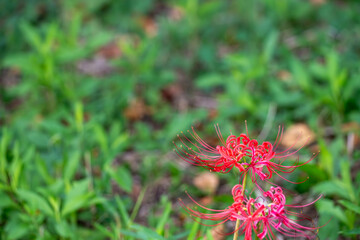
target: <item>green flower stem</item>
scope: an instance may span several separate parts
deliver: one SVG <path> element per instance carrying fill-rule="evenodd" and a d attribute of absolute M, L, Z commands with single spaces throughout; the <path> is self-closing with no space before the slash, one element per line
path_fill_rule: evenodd
<path fill-rule="evenodd" d="M 235 229 L 233 240 L 237 240 L 238 238 L 238 231 L 239 233 L 238 229 L 240 226 L 240 219 L 237 219 Z M 246 182 L 247 175 L 245 174 L 242 185 L 242 193 L 244 194 Z"/>

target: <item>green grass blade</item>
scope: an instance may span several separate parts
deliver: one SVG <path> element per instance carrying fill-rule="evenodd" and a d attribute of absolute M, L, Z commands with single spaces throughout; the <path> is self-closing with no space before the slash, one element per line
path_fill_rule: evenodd
<path fill-rule="evenodd" d="M 169 218 L 172 209 L 172 205 L 171 202 L 168 202 L 165 207 L 165 209 L 162 216 L 158 222 L 156 229 L 156 232 L 160 235 L 162 235 L 164 231 L 164 227 Z"/>

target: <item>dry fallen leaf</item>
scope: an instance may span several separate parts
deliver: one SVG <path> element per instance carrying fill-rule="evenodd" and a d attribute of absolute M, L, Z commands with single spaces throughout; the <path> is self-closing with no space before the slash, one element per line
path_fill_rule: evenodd
<path fill-rule="evenodd" d="M 139 184 L 140 183 L 135 181 L 133 184 L 132 190 L 131 193 L 131 197 L 133 201 L 136 201 L 138 198 L 141 192 L 142 188 L 143 187 Z"/>
<path fill-rule="evenodd" d="M 176 6 L 172 7 L 171 7 L 168 12 L 168 18 L 173 21 L 178 21 L 182 19 L 184 15 L 184 11 L 183 8 L 182 8 Z"/>
<path fill-rule="evenodd" d="M 194 178 L 193 183 L 195 186 L 201 190 L 210 194 L 213 194 L 216 190 L 219 184 L 219 179 L 217 175 L 213 173 L 208 172 L 204 172 Z"/>
<path fill-rule="evenodd" d="M 144 17 L 140 19 L 140 23 L 144 30 L 147 35 L 147 36 L 152 37 L 156 36 L 158 32 L 158 26 L 156 22 L 153 18 L 145 17 Z"/>
<path fill-rule="evenodd" d="M 161 90 L 162 96 L 165 100 L 169 102 L 174 102 L 182 93 L 183 95 L 183 91 L 180 85 L 175 83 L 176 84 L 171 84 L 165 87 Z"/>
<path fill-rule="evenodd" d="M 204 206 L 206 206 L 210 205 L 213 201 L 213 197 L 211 196 L 204 196 L 206 197 L 202 197 L 199 201 L 200 204 Z"/>
<path fill-rule="evenodd" d="M 283 81 L 286 82 L 290 80 L 292 76 L 290 72 L 285 70 L 282 70 L 278 72 L 277 75 L 278 78 Z"/>
<path fill-rule="evenodd" d="M 95 56 L 94 58 L 85 60 L 81 60 L 77 65 L 77 69 L 82 73 L 95 77 L 101 77 L 105 75 L 110 74 L 113 69 L 107 59 L 101 56 Z"/>
<path fill-rule="evenodd" d="M 144 117 L 146 115 L 151 113 L 151 111 L 150 107 L 147 106 L 142 99 L 136 98 L 131 101 L 128 107 L 124 110 L 124 114 L 127 119 L 135 121 L 140 119 Z"/>
<path fill-rule="evenodd" d="M 285 133 L 283 135 L 281 142 L 281 144 L 287 148 L 291 147 L 295 148 L 299 148 L 305 144 L 307 145 L 314 141 L 315 137 L 315 135 L 311 129 L 305 124 L 301 123 L 300 123 L 293 125 L 286 129 Z"/>
<path fill-rule="evenodd" d="M 213 239 L 216 240 L 224 240 L 226 235 L 224 233 L 224 224 L 221 224 L 211 229 L 211 234 Z M 206 237 L 203 239 L 205 240 L 208 238 Z"/>
<path fill-rule="evenodd" d="M 227 56 L 235 51 L 237 51 L 240 47 L 239 43 L 237 42 L 235 38 L 230 37 L 230 38 L 226 44 L 221 44 L 217 45 L 217 55 L 219 58 L 223 58 L 227 57 Z"/>
<path fill-rule="evenodd" d="M 101 56 L 106 59 L 115 59 L 120 57 L 122 53 L 121 52 L 120 48 L 117 42 L 115 41 L 113 41 L 103 46 L 97 51 L 97 55 Z"/>
<path fill-rule="evenodd" d="M 356 146 L 360 145 L 360 124 L 356 122 L 349 122 L 342 125 L 342 132 L 347 134 L 347 151 L 350 156 L 353 152 Z"/>
<path fill-rule="evenodd" d="M 216 109 L 209 109 L 208 114 L 208 118 L 212 120 L 216 119 L 216 118 L 218 115 L 218 110 Z"/>
<path fill-rule="evenodd" d="M 21 72 L 19 68 L 13 67 L 11 68 L 7 68 L 3 69 L 0 73 L 0 85 L 5 88 L 10 87 L 12 87 L 16 85 L 20 82 L 21 76 Z"/>
<path fill-rule="evenodd" d="M 322 5 L 326 3 L 326 0 L 310 0 L 310 3 L 316 6 L 318 6 Z"/>
<path fill-rule="evenodd" d="M 342 131 L 346 133 L 350 132 L 359 131 L 360 131 L 360 124 L 356 122 L 347 122 L 349 123 L 344 123 L 342 126 Z"/>

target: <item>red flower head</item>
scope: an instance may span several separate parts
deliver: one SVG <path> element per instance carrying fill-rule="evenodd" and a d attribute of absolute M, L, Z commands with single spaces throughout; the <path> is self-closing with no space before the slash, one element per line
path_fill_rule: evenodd
<path fill-rule="evenodd" d="M 317 238 L 315 232 L 320 227 L 308 227 L 300 225 L 298 222 L 305 221 L 312 223 L 312 220 L 304 215 L 294 212 L 290 211 L 286 209 L 287 207 L 298 208 L 302 208 L 308 206 L 312 204 L 321 198 L 321 196 L 314 201 L 310 203 L 303 205 L 285 205 L 286 199 L 281 188 L 279 187 L 271 187 L 269 191 L 263 193 L 264 197 L 270 198 L 272 202 L 267 205 L 266 212 L 263 219 L 261 223 L 263 231 L 260 237 L 265 236 L 269 229 L 269 235 L 274 236 L 271 230 L 271 226 L 272 227 L 282 234 L 289 237 L 303 237 L 309 239 Z M 295 218 L 290 218 L 290 216 L 294 216 Z"/>
<path fill-rule="evenodd" d="M 276 150 L 278 146 L 281 141 L 283 133 L 283 128 L 279 128 L 279 130 L 274 144 L 268 143 L 270 142 L 265 142 L 257 148 L 249 147 L 253 154 L 251 156 L 251 162 L 243 164 L 246 170 L 242 173 L 243 175 L 247 173 L 247 171 L 251 170 L 251 177 L 254 183 L 258 177 L 262 180 L 266 180 L 272 178 L 273 172 L 284 180 L 296 184 L 296 182 L 292 182 L 280 175 L 279 172 L 286 173 L 292 173 L 296 168 L 304 165 L 308 163 L 314 159 L 318 155 L 313 153 L 313 156 L 305 162 L 299 164 L 299 158 L 295 161 L 293 165 L 283 165 L 283 162 L 290 156 L 295 154 L 307 144 L 306 142 L 299 148 L 291 153 L 290 151 L 296 143 L 296 142 L 291 146 L 285 150 L 280 152 Z"/>
<path fill-rule="evenodd" d="M 181 201 L 181 203 L 187 212 L 193 217 L 200 218 L 206 220 L 219 221 L 221 222 L 212 225 L 204 224 L 202 225 L 211 226 L 216 226 L 228 221 L 236 221 L 239 219 L 242 223 L 239 227 L 229 234 L 232 234 L 236 231 L 240 231 L 245 234 L 245 239 L 248 240 L 252 239 L 252 231 L 253 229 L 257 235 L 257 225 L 262 219 L 262 213 L 266 206 L 258 206 L 258 208 L 254 208 L 254 205 L 257 206 L 254 202 L 255 200 L 251 198 L 249 199 L 243 194 L 243 190 L 241 185 L 235 185 L 232 190 L 232 193 L 234 201 L 232 205 L 223 210 L 216 210 L 205 207 L 198 203 L 189 195 L 190 199 L 198 206 L 204 209 L 216 213 L 202 213 L 194 210 L 188 207 Z"/>
<path fill-rule="evenodd" d="M 239 225 L 231 234 L 238 230 L 240 234 L 245 234 L 245 239 L 248 240 L 252 239 L 252 231 L 261 239 L 264 239 L 267 235 L 269 240 L 275 238 L 273 231 L 273 229 L 286 236 L 293 237 L 304 237 L 308 239 L 316 238 L 315 230 L 319 228 L 310 227 L 306 227 L 299 224 L 298 221 L 310 220 L 297 213 L 285 209 L 285 207 L 289 207 L 300 208 L 308 206 L 312 204 L 320 198 L 308 204 L 300 206 L 286 205 L 286 199 L 280 187 L 271 187 L 269 191 L 263 193 L 264 197 L 270 198 L 271 202 L 267 203 L 266 199 L 262 197 L 259 197 L 255 199 L 246 197 L 243 193 L 242 185 L 235 185 L 232 190 L 232 193 L 234 201 L 232 205 L 223 210 L 216 210 L 204 207 L 198 203 L 190 196 L 191 200 L 197 205 L 202 208 L 215 213 L 202 213 L 185 206 L 185 204 L 181 201 L 182 205 L 191 216 L 206 220 L 221 221 L 218 223 L 210 225 L 202 224 L 208 226 L 215 226 L 228 221 L 240 221 Z M 288 218 L 294 215 L 297 219 Z"/>
<path fill-rule="evenodd" d="M 278 172 L 287 173 L 293 172 L 296 168 L 305 164 L 314 159 L 315 155 L 307 161 L 300 164 L 298 158 L 293 165 L 282 165 L 286 158 L 298 152 L 303 146 L 293 152 L 288 152 L 293 146 L 281 152 L 275 152 L 282 138 L 283 128 L 279 129 L 277 137 L 274 144 L 265 141 L 260 145 L 257 140 L 248 138 L 248 134 L 242 134 L 238 137 L 230 135 L 225 142 L 218 125 L 216 125 L 215 129 L 222 145 L 214 147 L 207 144 L 195 131 L 192 127 L 192 132 L 188 131 L 193 140 L 183 135 L 178 137 L 182 144 L 180 146 L 174 143 L 176 148 L 177 155 L 186 161 L 194 165 L 201 166 L 211 171 L 225 173 L 229 172 L 234 166 L 244 175 L 251 169 L 251 177 L 254 183 L 258 177 L 262 180 L 270 179 L 274 173 L 278 175 L 287 181 L 289 181 L 281 176 Z"/>

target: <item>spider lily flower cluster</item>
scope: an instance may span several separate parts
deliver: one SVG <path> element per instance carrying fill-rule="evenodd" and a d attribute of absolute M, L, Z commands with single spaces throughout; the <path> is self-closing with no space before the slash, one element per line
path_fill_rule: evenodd
<path fill-rule="evenodd" d="M 234 202 L 228 208 L 221 210 L 216 210 L 208 208 L 199 204 L 188 194 L 189 198 L 198 206 L 213 213 L 203 213 L 192 209 L 188 207 L 181 201 L 184 208 L 193 217 L 208 220 L 217 221 L 218 223 L 208 226 L 215 226 L 228 221 L 237 221 L 237 226 L 232 233 L 238 234 L 239 233 L 245 234 L 245 239 L 252 239 L 253 232 L 260 239 L 275 239 L 274 230 L 288 237 L 304 237 L 310 239 L 316 237 L 315 231 L 319 228 L 313 227 L 307 227 L 298 223 L 301 221 L 312 221 L 304 216 L 288 209 L 290 208 L 300 208 L 308 206 L 317 201 L 320 197 L 314 201 L 305 205 L 286 205 L 286 198 L 281 187 L 270 187 L 270 190 L 265 191 L 258 185 L 258 180 L 269 182 L 274 173 L 287 181 L 291 182 L 283 177 L 280 173 L 291 173 L 298 167 L 308 163 L 316 157 L 315 153 L 307 162 L 299 163 L 298 157 L 292 165 L 284 165 L 285 160 L 290 156 L 298 152 L 303 146 L 293 152 L 289 152 L 292 147 L 280 152 L 276 151 L 282 138 L 283 128 L 279 129 L 277 137 L 274 143 L 264 142 L 260 144 L 257 140 L 248 138 L 248 134 L 240 134 L 240 136 L 230 135 L 225 141 L 220 131 L 219 126 L 215 126 L 221 145 L 214 147 L 206 143 L 194 130 L 188 132 L 192 137 L 188 137 L 184 134 L 178 135 L 180 145 L 175 144 L 175 150 L 178 156 L 187 162 L 197 166 L 201 166 L 213 172 L 226 173 L 230 172 L 234 167 L 240 172 L 240 177 L 239 184 L 233 187 L 232 192 Z M 246 195 L 245 185 L 248 174 L 263 195 L 254 199 Z"/>

